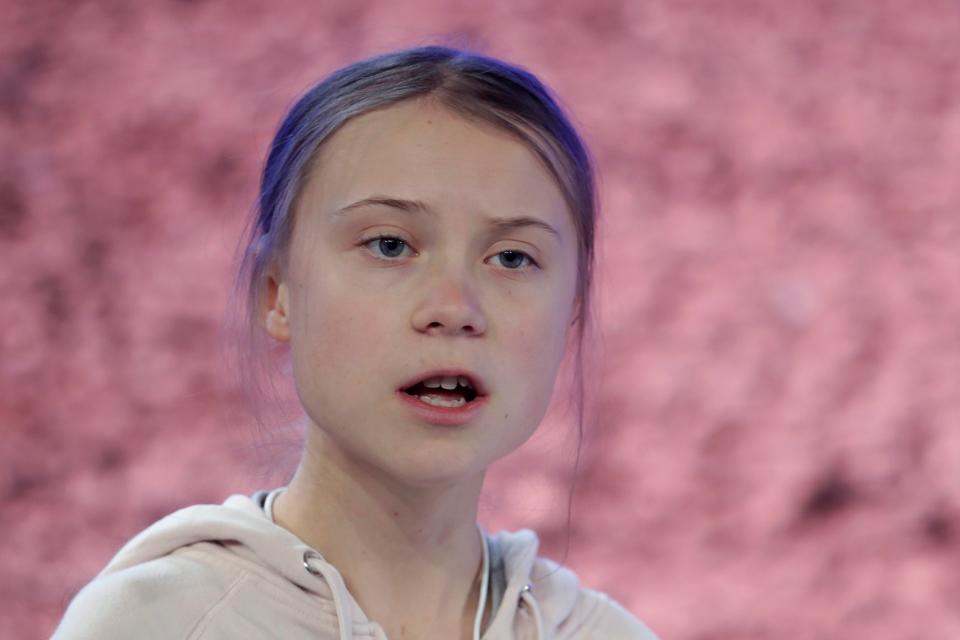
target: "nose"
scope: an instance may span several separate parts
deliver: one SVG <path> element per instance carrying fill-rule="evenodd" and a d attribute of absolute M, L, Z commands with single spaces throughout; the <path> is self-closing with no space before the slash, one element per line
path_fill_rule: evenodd
<path fill-rule="evenodd" d="M 452 274 L 448 272 L 439 278 L 430 278 L 426 285 L 427 294 L 414 312 L 412 322 L 416 330 L 427 334 L 446 335 L 482 335 L 486 330 L 486 319 L 473 286 L 465 276 Z"/>

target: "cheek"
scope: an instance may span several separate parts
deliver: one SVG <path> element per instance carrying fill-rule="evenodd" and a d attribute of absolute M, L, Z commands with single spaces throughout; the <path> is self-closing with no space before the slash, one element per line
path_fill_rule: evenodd
<path fill-rule="evenodd" d="M 342 393 L 344 389 L 361 389 L 366 385 L 364 367 L 372 361 L 382 357 L 388 345 L 378 343 L 387 332 L 377 327 L 377 322 L 384 318 L 383 308 L 372 298 L 329 271 L 330 277 L 313 277 L 309 288 L 300 288 L 298 298 L 293 303 L 296 315 L 291 343 L 291 350 L 297 380 L 314 393 L 324 393 L 334 369 L 337 385 L 331 385 Z"/>
<path fill-rule="evenodd" d="M 518 387 L 539 398 L 544 402 L 548 402 L 552 392 L 556 375 L 562 361 L 566 345 L 566 325 L 563 314 L 551 304 L 535 305 L 524 306 L 523 316 L 515 317 L 516 322 L 506 325 L 504 330 L 505 339 L 504 354 L 509 356 L 511 378 L 519 381 Z"/>

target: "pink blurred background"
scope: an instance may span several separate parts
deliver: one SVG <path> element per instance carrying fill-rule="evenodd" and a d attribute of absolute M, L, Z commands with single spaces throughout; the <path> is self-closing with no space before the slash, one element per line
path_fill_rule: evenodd
<path fill-rule="evenodd" d="M 546 555 L 566 561 L 588 586 L 609 592 L 667 640 L 854 638 L 921 640 L 960 637 L 960 42 L 960 4 L 943 1 L 691 1 L 303 2 L 6 2 L 0 12 L 0 292 L 4 325 L 0 342 L 0 409 L 3 479 L 0 636 L 47 637 L 70 599 L 136 531 L 179 507 L 276 485 L 218 349 L 234 246 L 255 196 L 259 166 L 278 121 L 300 91 L 338 66 L 388 49 L 461 40 L 532 69 L 563 98 L 597 158 L 603 203 L 597 311 L 605 343 L 596 372 L 598 422 L 586 434 L 569 535 L 565 526 L 575 424 L 554 412 L 531 442 L 493 468 L 481 512 L 485 527 L 537 529 Z"/>

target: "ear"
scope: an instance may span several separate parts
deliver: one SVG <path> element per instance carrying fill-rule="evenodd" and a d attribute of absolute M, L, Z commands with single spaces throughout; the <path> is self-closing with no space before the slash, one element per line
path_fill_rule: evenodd
<path fill-rule="evenodd" d="M 289 318 L 288 314 L 289 306 L 289 291 L 286 283 L 278 283 L 275 277 L 272 273 L 267 279 L 265 302 L 265 314 L 263 320 L 266 331 L 270 336 L 279 341 L 286 341 L 290 340 Z"/>

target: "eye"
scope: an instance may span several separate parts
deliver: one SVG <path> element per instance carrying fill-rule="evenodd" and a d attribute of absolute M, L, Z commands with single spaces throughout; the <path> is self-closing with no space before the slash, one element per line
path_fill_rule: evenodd
<path fill-rule="evenodd" d="M 361 246 L 365 246 L 372 245 L 385 253 L 385 258 L 373 251 L 375 259 L 390 262 L 401 255 L 404 248 L 408 246 L 406 242 L 402 239 L 394 236 L 384 235 L 381 235 L 361 241 Z"/>
<path fill-rule="evenodd" d="M 377 248 L 371 250 L 375 259 L 386 262 L 394 262 L 403 254 L 403 249 L 409 247 L 405 240 L 395 236 L 385 235 L 380 235 L 360 241 L 359 246 L 372 246 Z M 494 256 L 501 257 L 500 263 L 508 270 L 515 271 L 521 271 L 534 267 L 539 268 L 537 262 L 527 253 L 513 249 L 501 251 Z M 523 260 L 527 261 L 525 265 Z"/>
<path fill-rule="evenodd" d="M 506 250 L 495 255 L 501 257 L 500 263 L 508 268 L 508 270 L 522 270 L 520 263 L 515 267 L 507 266 L 507 262 L 514 264 L 518 259 L 522 265 L 523 259 L 527 260 L 529 266 L 539 266 L 530 255 L 524 252 L 516 250 Z M 509 258 L 506 262 L 502 259 L 505 256 Z"/>

